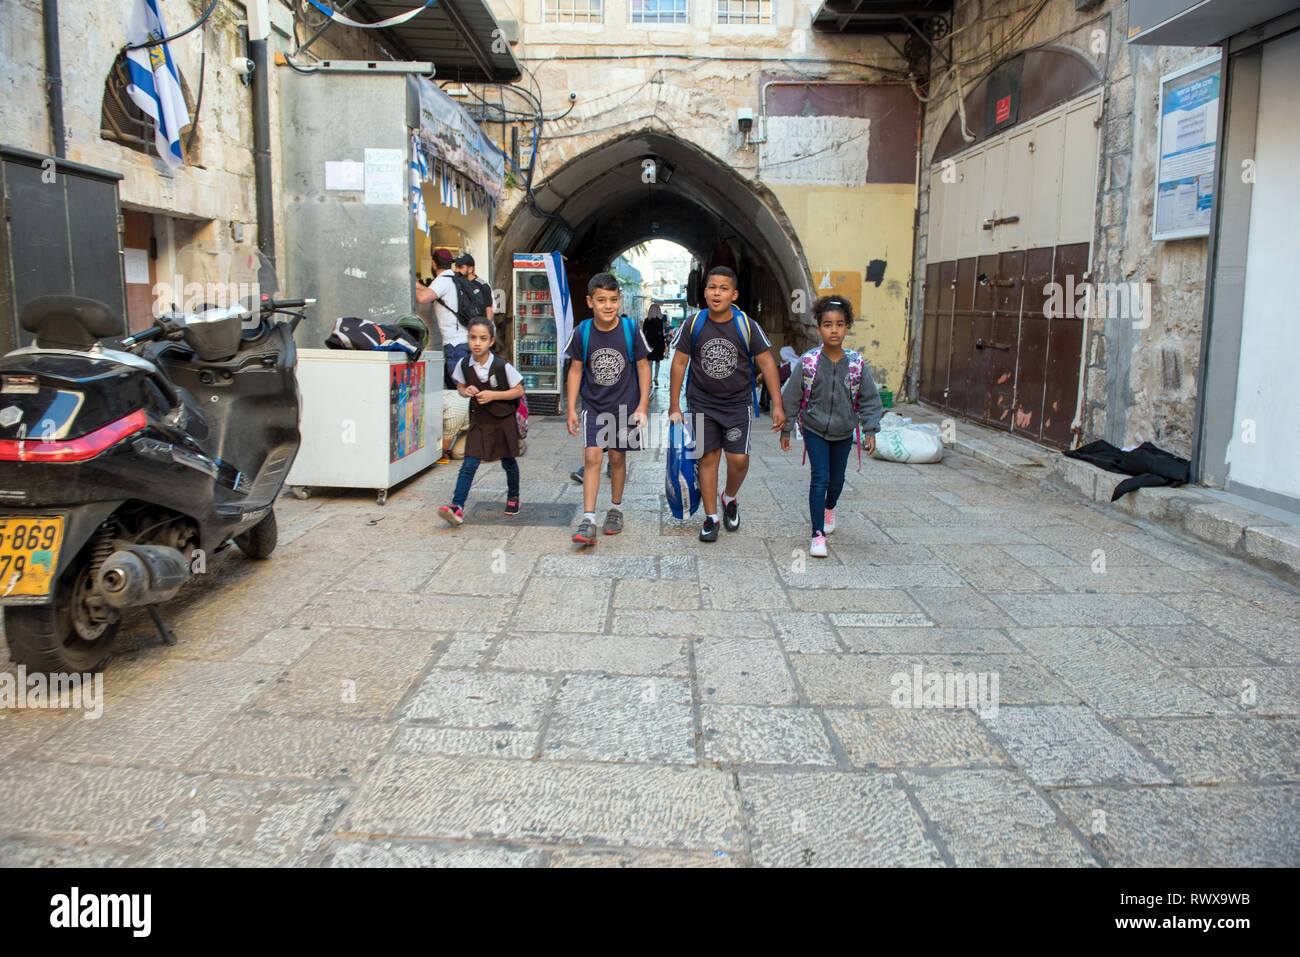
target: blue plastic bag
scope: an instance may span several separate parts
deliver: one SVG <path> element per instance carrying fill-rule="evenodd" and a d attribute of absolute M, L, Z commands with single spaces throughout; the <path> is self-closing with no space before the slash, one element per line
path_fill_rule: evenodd
<path fill-rule="evenodd" d="M 666 481 L 665 490 L 672 516 L 680 520 L 695 513 L 700 508 L 701 500 L 693 455 L 694 439 L 687 426 L 671 422 L 669 429 L 669 439 L 667 451 Z M 689 512 L 684 511 L 684 503 L 689 500 Z"/>

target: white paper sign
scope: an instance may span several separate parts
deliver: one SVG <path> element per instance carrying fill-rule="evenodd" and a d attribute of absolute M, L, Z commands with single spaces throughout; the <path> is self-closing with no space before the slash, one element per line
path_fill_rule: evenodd
<path fill-rule="evenodd" d="M 124 251 L 124 262 L 125 282 L 129 284 L 149 284 L 148 254 L 147 250 L 127 248 Z"/>
<path fill-rule="evenodd" d="M 366 205 L 403 205 L 406 197 L 404 151 L 400 149 L 389 149 L 367 148 L 365 152 L 365 196 L 364 201 Z"/>
<path fill-rule="evenodd" d="M 1160 120 L 1158 128 L 1159 157 L 1153 219 L 1153 239 L 1158 241 L 1208 235 L 1212 213 L 1217 145 L 1217 126 L 1220 91 L 1220 62 L 1217 53 L 1214 58 L 1160 79 Z"/>
<path fill-rule="evenodd" d="M 326 161 L 326 190 L 351 190 L 360 191 L 365 188 L 365 166 L 362 162 L 348 161 Z"/>

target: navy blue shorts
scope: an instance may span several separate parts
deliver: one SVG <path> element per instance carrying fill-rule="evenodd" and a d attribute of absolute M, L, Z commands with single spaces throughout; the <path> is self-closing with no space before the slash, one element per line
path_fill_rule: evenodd
<path fill-rule="evenodd" d="M 730 454 L 749 454 L 752 420 L 752 407 L 748 404 L 723 414 L 717 411 L 692 412 L 690 420 L 695 429 L 696 448 L 701 455 L 720 448 Z"/>
<path fill-rule="evenodd" d="M 632 410 L 628 410 L 622 415 L 617 412 L 596 412 L 584 409 L 582 413 L 582 427 L 584 438 L 584 447 L 594 447 L 606 450 L 629 451 L 640 450 L 642 446 L 640 429 L 634 426 Z"/>

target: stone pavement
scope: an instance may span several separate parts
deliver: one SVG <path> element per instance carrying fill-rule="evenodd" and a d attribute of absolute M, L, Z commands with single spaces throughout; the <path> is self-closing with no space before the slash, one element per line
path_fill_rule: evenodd
<path fill-rule="evenodd" d="M 167 610 L 181 643 L 162 647 L 143 615 L 124 624 L 120 655 L 105 671 L 103 716 L 94 721 L 73 710 L 8 710 L 0 720 L 0 864 L 166 865 L 1066 865 L 1300 865 L 1300 592 L 1237 560 L 1068 500 L 960 454 L 928 467 L 853 461 L 828 560 L 806 557 L 806 468 L 762 435 L 742 496 L 743 529 L 706 546 L 662 506 L 662 465 L 651 452 L 634 457 L 623 534 L 582 553 L 568 542 L 581 492 L 567 477 L 579 454 L 559 418 L 537 418 L 522 462 L 524 514 L 510 521 L 499 514 L 505 476 L 485 464 L 463 529 L 446 529 L 432 511 L 449 497 L 457 466 L 436 468 L 394 492 L 384 508 L 363 492 L 280 499 L 281 547 L 266 563 L 222 555 Z M 997 689 L 997 707 L 893 707 L 934 675 Z"/>

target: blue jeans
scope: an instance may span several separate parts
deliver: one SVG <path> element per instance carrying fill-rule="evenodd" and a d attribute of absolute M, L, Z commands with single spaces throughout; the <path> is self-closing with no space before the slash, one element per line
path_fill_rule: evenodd
<path fill-rule="evenodd" d="M 463 508 L 481 460 L 466 454 L 459 472 L 452 503 L 456 507 Z M 517 460 L 513 458 L 502 458 L 501 464 L 506 473 L 508 488 L 508 498 L 519 498 L 519 471 Z"/>
<path fill-rule="evenodd" d="M 852 437 L 836 441 L 830 441 L 805 430 L 804 437 L 811 470 L 809 505 L 813 536 L 824 533 L 824 514 L 827 509 L 834 509 L 843 488 L 847 463 L 853 444 Z"/>

